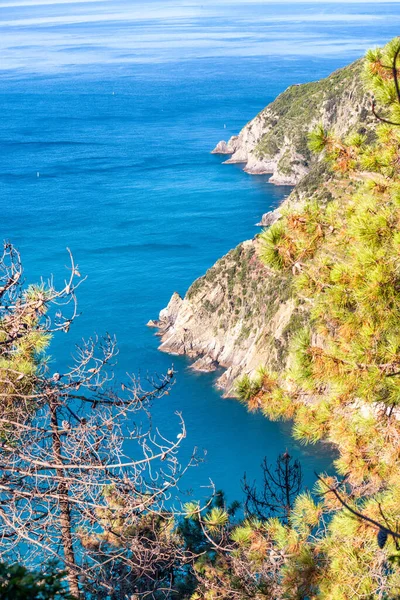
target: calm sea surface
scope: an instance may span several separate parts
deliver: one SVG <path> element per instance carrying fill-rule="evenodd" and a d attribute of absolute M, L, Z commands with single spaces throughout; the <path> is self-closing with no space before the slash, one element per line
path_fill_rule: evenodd
<path fill-rule="evenodd" d="M 82 313 L 69 334 L 56 337 L 52 349 L 54 371 L 69 358 L 75 342 L 96 332 L 116 333 L 120 350 L 116 378 L 128 371 L 162 374 L 173 361 L 179 373 L 173 392 L 154 407 L 155 420 L 165 435 L 176 437 L 178 423 L 174 411 L 181 411 L 189 433 L 182 450 L 183 461 L 193 446 L 208 450 L 206 464 L 188 473 L 183 487 L 194 488 L 196 496 L 211 476 L 217 486 L 226 490 L 230 499 L 240 496 L 240 479 L 245 471 L 255 477 L 265 454 L 272 462 L 285 448 L 302 459 L 306 483 L 314 481 L 313 471 L 328 468 L 333 456 L 324 446 L 302 448 L 289 437 L 290 427 L 248 413 L 237 401 L 223 399 L 213 386 L 214 376 L 191 373 L 186 359 L 166 356 L 157 351 L 158 338 L 144 324 L 164 307 L 175 289 L 183 295 L 190 284 L 228 250 L 258 232 L 254 225 L 263 213 L 276 206 L 291 189 L 269 185 L 267 177 L 248 177 L 238 167 L 221 165 L 221 158 L 208 153 L 219 140 L 232 135 L 288 85 L 318 79 L 363 54 L 368 46 L 382 43 L 399 32 L 399 4 L 278 4 L 239 2 L 84 2 L 0 2 L 0 181 L 0 237 L 11 240 L 21 251 L 28 282 L 53 273 L 61 279 L 67 262 L 66 246 L 71 248 L 82 273 L 89 277 L 78 294 Z"/>

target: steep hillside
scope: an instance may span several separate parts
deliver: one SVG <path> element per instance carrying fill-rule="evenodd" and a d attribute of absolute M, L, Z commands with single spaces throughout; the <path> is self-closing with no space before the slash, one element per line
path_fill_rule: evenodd
<path fill-rule="evenodd" d="M 362 131 L 368 129 L 372 121 L 368 97 L 364 91 L 361 79 L 363 61 L 359 60 L 354 63 L 337 71 L 325 79 L 316 82 L 291 86 L 247 124 L 237 136 L 233 136 L 228 142 L 221 141 L 212 152 L 218 154 L 232 154 L 226 163 L 245 163 L 244 171 L 254 174 L 272 173 L 270 181 L 276 184 L 297 184 L 310 170 L 318 159 L 311 154 L 307 146 L 307 134 L 319 123 L 332 129 L 336 135 L 341 136 L 351 131 Z"/>

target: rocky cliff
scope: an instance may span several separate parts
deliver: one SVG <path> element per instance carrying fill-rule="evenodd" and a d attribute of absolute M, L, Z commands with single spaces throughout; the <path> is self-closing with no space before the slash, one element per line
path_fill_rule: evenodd
<path fill-rule="evenodd" d="M 369 107 L 369 101 L 362 89 L 361 80 L 362 65 L 363 61 L 359 60 L 351 65 L 337 71 L 327 78 L 316 82 L 291 86 L 247 124 L 237 136 L 233 136 L 228 142 L 220 141 L 212 153 L 219 154 L 232 154 L 226 163 L 245 163 L 244 170 L 252 174 L 271 174 L 270 183 L 296 185 L 310 170 L 317 159 L 311 154 L 307 146 L 307 135 L 319 122 L 340 136 L 350 131 L 367 128 L 372 119 Z"/>
<path fill-rule="evenodd" d="M 296 330 L 302 327 L 307 319 L 307 310 L 291 294 L 291 275 L 273 272 L 262 264 L 257 253 L 258 242 L 256 238 L 241 244 L 222 258 L 190 287 L 184 298 L 174 293 L 167 307 L 162 310 L 157 321 L 150 321 L 149 325 L 158 327 L 161 340 L 160 350 L 174 354 L 186 354 L 195 360 L 191 367 L 200 371 L 210 371 L 221 367 L 225 370 L 216 382 L 227 395 L 234 395 L 234 380 L 244 373 L 253 374 L 262 364 L 278 372 L 286 369 L 289 339 Z M 221 153 L 233 153 L 229 162 L 246 162 L 246 170 L 252 173 L 273 173 L 274 183 L 298 183 L 284 204 L 301 204 L 305 198 L 313 197 L 320 202 L 326 202 L 334 196 L 338 188 L 337 181 L 332 185 L 332 177 L 322 162 L 312 158 L 307 147 L 307 134 L 320 121 L 341 136 L 353 131 L 368 130 L 372 119 L 367 108 L 368 100 L 361 92 L 361 62 L 359 61 L 322 81 L 289 88 L 245 127 L 237 137 L 231 138 L 228 143 L 220 142 L 215 150 Z M 279 209 L 263 216 L 261 224 L 267 227 L 280 217 Z"/>
<path fill-rule="evenodd" d="M 267 364 L 273 369 L 286 362 L 288 331 L 302 321 L 302 312 L 290 297 L 290 277 L 274 273 L 261 264 L 257 255 L 257 240 L 245 241 L 218 261 L 205 275 L 194 282 L 183 299 L 175 292 L 167 307 L 161 311 L 159 321 L 149 323 L 158 327 L 162 342 L 159 349 L 172 354 L 184 354 L 197 359 L 191 367 L 200 371 L 215 370 L 218 366 L 227 368 L 216 383 L 230 395 L 233 381 L 242 371 L 253 372 L 262 364 Z"/>

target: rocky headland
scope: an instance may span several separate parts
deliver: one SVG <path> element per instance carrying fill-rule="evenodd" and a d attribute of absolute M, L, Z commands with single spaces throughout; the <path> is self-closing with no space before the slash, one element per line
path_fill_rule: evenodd
<path fill-rule="evenodd" d="M 319 122 L 340 136 L 360 127 L 364 123 L 366 127 L 371 119 L 368 99 L 363 91 L 361 81 L 362 59 L 351 65 L 337 71 L 327 78 L 320 81 L 291 86 L 264 109 L 242 129 L 238 136 L 232 136 L 228 142 L 220 141 L 212 152 L 216 154 L 232 154 L 226 163 L 243 163 L 245 171 L 251 174 L 271 174 L 270 182 L 279 185 L 295 185 L 312 169 L 313 165 L 318 159 L 312 155 L 307 146 L 307 135 Z"/>
<path fill-rule="evenodd" d="M 149 321 L 148 325 L 157 327 L 161 341 L 160 350 L 171 354 L 186 355 L 194 359 L 192 368 L 201 371 L 210 371 L 221 367 L 225 370 L 216 382 L 228 397 L 234 394 L 234 380 L 245 373 L 253 375 L 262 364 L 279 373 L 288 366 L 288 347 L 291 337 L 308 319 L 308 308 L 291 295 L 291 273 L 276 273 L 266 267 L 258 258 L 258 242 L 256 238 L 244 242 L 224 256 L 190 287 L 184 298 L 175 292 L 166 308 L 161 310 L 158 321 Z M 296 185 L 281 207 L 263 215 L 259 225 L 267 228 L 279 218 L 284 205 L 301 205 L 305 198 L 325 202 L 335 196 L 338 188 L 324 162 L 310 154 L 307 144 L 308 134 L 319 122 L 341 136 L 354 132 L 368 133 L 372 119 L 369 109 L 370 100 L 362 91 L 361 79 L 362 61 L 358 61 L 321 81 L 290 87 L 246 125 L 238 135 L 217 144 L 214 153 L 231 155 L 227 163 L 245 163 L 244 169 L 249 173 L 272 173 L 271 183 Z"/>

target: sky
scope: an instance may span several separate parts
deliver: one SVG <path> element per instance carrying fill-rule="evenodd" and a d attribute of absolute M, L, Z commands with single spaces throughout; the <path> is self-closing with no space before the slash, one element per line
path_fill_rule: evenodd
<path fill-rule="evenodd" d="M 400 2 L 361 2 L 357 0 L 325 3 L 316 0 L 306 3 L 295 0 L 275 3 L 263 0 L 142 0 L 0 0 L 0 70 L 4 72 L 45 72 L 87 67 L 96 64 L 121 65 L 138 62 L 153 62 L 176 61 L 215 57 L 247 57 L 267 55 L 290 56 L 328 56 L 352 58 L 363 54 L 368 47 L 381 44 L 400 32 Z"/>
<path fill-rule="evenodd" d="M 262 4 L 274 4 L 289 5 L 298 3 L 305 4 L 303 0 L 269 0 L 182 0 L 167 0 L 162 4 L 172 6 L 199 6 L 210 5 L 215 6 L 227 4 L 247 5 L 259 3 Z M 0 3 L 0 7 L 25 6 L 36 6 L 43 5 L 95 3 L 107 2 L 107 0 L 76 0 L 4 0 Z M 366 4 L 370 3 L 377 4 L 389 4 L 387 3 L 399 4 L 398 0 L 386 0 L 383 2 L 377 2 L 377 0 L 347 0 L 346 4 Z M 142 0 L 131 0 L 131 3 L 140 6 L 144 8 L 145 5 Z M 322 4 L 320 0 L 308 0 L 307 4 Z M 330 4 L 343 4 L 342 0 L 331 0 Z"/>

